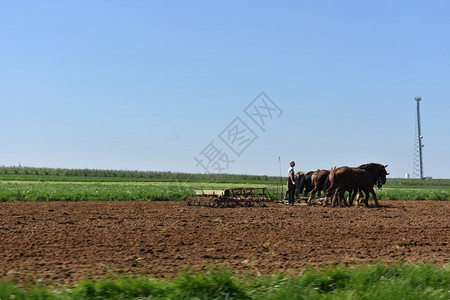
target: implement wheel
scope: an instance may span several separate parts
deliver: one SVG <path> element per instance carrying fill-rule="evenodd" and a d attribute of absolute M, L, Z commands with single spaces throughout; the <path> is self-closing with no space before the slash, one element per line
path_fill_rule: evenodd
<path fill-rule="evenodd" d="M 188 197 L 186 200 L 186 204 L 189 206 L 193 206 L 196 205 L 195 202 L 195 197 Z"/>
<path fill-rule="evenodd" d="M 217 208 L 222 207 L 222 203 L 223 204 L 221 200 L 222 199 L 214 198 L 213 198 L 211 203 L 213 204 L 211 206 L 215 208 Z"/>

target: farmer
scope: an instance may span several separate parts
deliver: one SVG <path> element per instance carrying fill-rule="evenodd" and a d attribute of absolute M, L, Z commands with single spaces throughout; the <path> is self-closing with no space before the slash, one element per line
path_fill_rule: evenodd
<path fill-rule="evenodd" d="M 295 163 L 296 162 L 292 161 L 290 162 L 290 166 L 288 170 L 288 195 L 289 203 L 290 205 L 294 205 L 294 198 L 295 188 L 294 169 Z"/>

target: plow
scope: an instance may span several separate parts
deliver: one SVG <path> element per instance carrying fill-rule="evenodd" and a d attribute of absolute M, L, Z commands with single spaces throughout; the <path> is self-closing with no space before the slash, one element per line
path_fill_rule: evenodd
<path fill-rule="evenodd" d="M 187 205 L 192 206 L 224 207 L 249 206 L 265 206 L 265 203 L 274 202 L 270 196 L 267 188 L 232 188 L 234 189 L 216 190 L 195 190 L 193 196 L 186 199 Z"/>

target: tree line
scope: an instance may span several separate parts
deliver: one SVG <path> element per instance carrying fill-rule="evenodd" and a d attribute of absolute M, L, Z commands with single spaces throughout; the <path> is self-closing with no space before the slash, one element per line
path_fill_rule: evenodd
<path fill-rule="evenodd" d="M 0 167 L 0 175 L 6 175 L 7 177 L 18 176 L 23 180 L 23 176 L 30 175 L 30 178 L 38 176 L 45 180 L 46 177 L 91 177 L 122 180 L 121 179 L 133 181 L 134 180 L 148 180 L 155 181 L 160 180 L 176 181 L 229 182 L 264 182 L 276 185 L 280 183 L 285 184 L 287 177 L 272 176 L 262 175 L 232 174 L 212 173 L 214 174 L 190 173 L 163 171 L 122 170 L 88 169 L 51 168 L 43 167 L 2 166 L 1 166 Z M 450 179 L 414 179 L 392 178 L 387 178 L 387 185 L 404 186 L 450 186 Z"/>
<path fill-rule="evenodd" d="M 20 175 L 49 176 L 86 177 L 120 178 L 159 180 L 197 181 L 260 181 L 264 182 L 271 181 L 280 181 L 279 177 L 263 175 L 222 174 L 218 174 L 184 173 L 180 172 L 160 171 L 123 170 L 84 169 L 53 168 L 39 167 L 5 166 L 0 166 L 0 175 Z"/>

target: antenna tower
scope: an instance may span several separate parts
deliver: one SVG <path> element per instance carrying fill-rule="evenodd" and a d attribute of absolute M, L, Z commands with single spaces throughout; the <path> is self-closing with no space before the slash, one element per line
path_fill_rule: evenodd
<path fill-rule="evenodd" d="M 424 179 L 423 172 L 423 163 L 422 150 L 423 146 L 422 141 L 423 137 L 421 133 L 420 110 L 420 105 L 421 97 L 415 97 L 415 101 L 417 102 L 417 107 L 416 126 L 416 130 L 414 148 L 414 162 L 413 177 L 416 178 Z"/>

